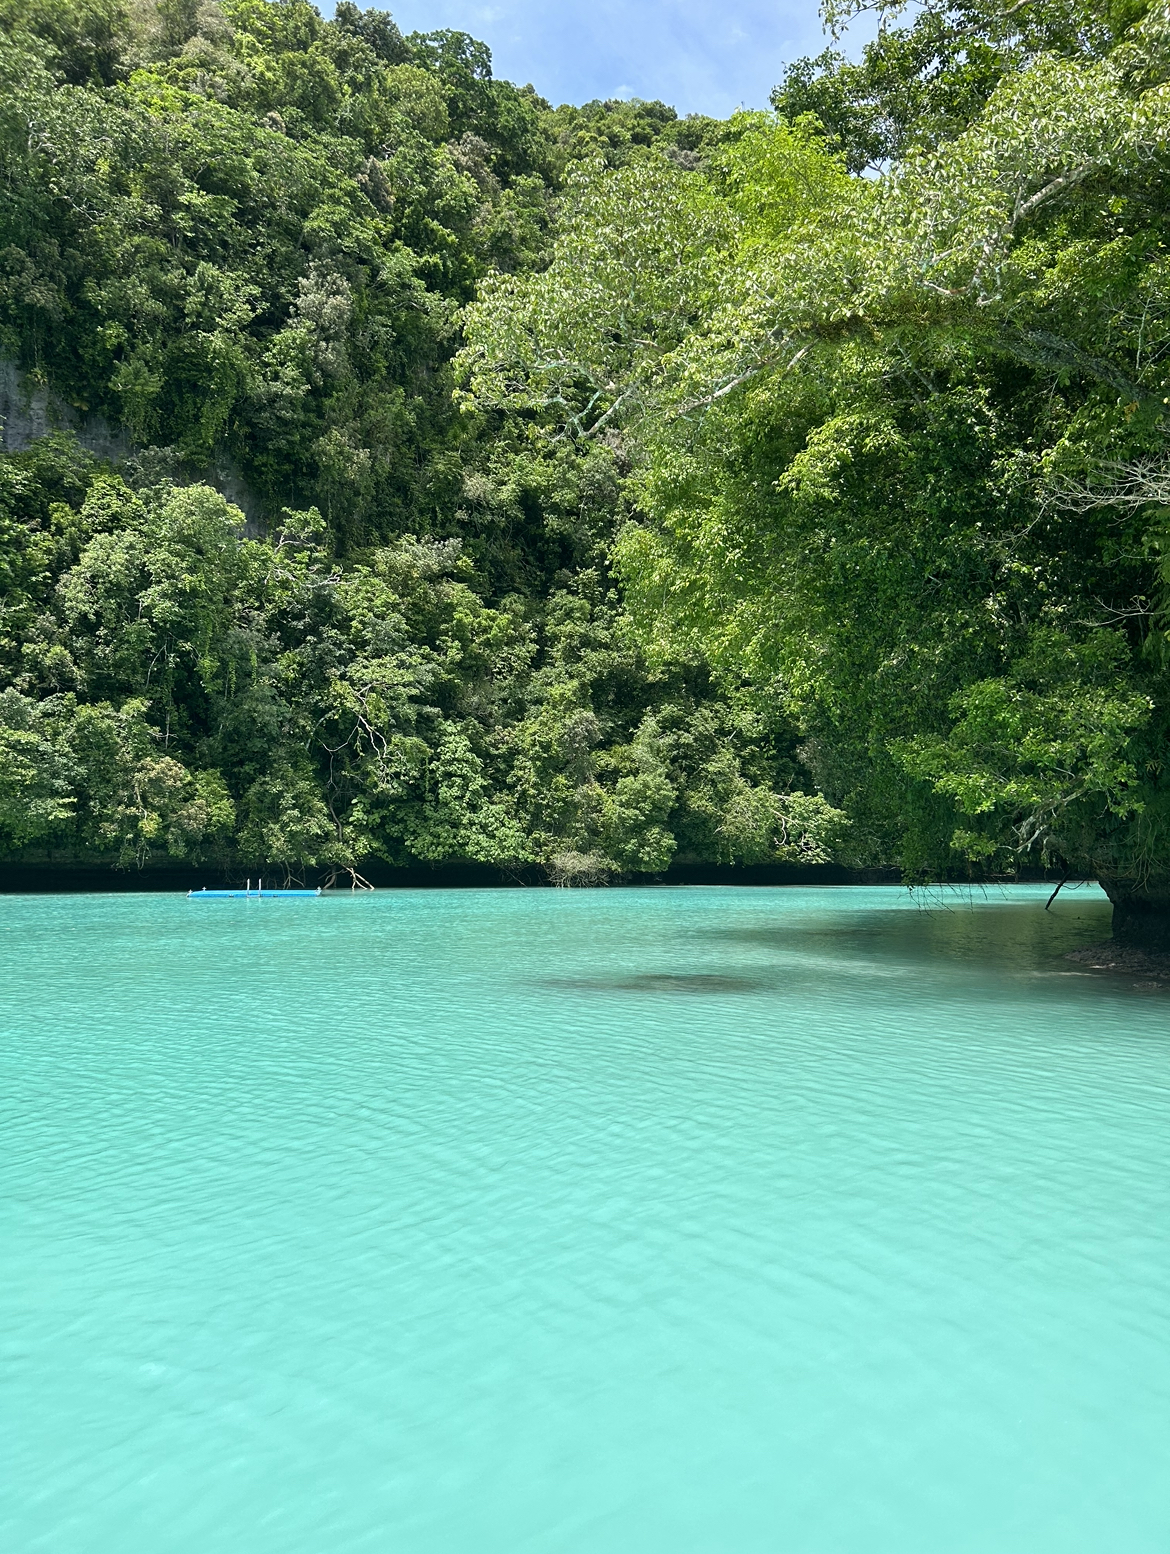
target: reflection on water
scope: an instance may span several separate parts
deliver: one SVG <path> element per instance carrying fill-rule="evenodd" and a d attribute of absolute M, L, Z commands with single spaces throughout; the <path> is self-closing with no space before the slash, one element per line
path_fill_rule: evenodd
<path fill-rule="evenodd" d="M 6 1279 L 0 1283 L 7 1427 L 0 1537 L 17 1554 L 332 1554 L 389 1549 L 426 1554 L 1164 1554 L 1170 1539 L 1164 1428 L 1170 1407 L 1170 1031 L 1164 996 L 1078 974 L 1062 957 L 1109 931 L 1101 895 L 1028 888 L 916 900 L 896 889 L 408 892 L 217 907 L 161 897 L 6 898 L 0 918 Z"/>

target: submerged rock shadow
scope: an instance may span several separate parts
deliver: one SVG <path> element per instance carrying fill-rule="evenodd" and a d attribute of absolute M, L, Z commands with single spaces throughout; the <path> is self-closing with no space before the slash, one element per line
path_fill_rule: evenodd
<path fill-rule="evenodd" d="M 1076 902 L 1058 914 L 1045 912 L 1043 900 L 1001 902 L 993 900 L 861 912 L 833 919 L 817 915 L 802 920 L 788 917 L 771 924 L 756 923 L 714 928 L 700 935 L 708 947 L 749 948 L 765 953 L 774 962 L 791 957 L 838 961 L 840 970 L 855 969 L 869 974 L 918 972 L 934 964 L 949 962 L 1024 974 L 1059 964 L 1066 954 L 1083 946 L 1086 939 L 1099 939 L 1101 927 L 1108 921 L 1108 902 L 1092 900 Z"/>
<path fill-rule="evenodd" d="M 671 972 L 618 975 L 602 977 L 557 977 L 541 979 L 539 985 L 544 988 L 588 993 L 707 994 L 748 994 L 775 990 L 777 984 L 774 978 L 748 974 L 697 972 Z"/>

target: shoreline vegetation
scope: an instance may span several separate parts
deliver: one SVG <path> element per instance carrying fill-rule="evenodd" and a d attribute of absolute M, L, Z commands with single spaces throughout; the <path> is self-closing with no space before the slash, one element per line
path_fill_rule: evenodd
<path fill-rule="evenodd" d="M 716 120 L 634 100 L 559 106 L 493 75 L 487 48 L 460 31 L 402 34 L 388 14 L 342 2 L 330 21 L 303 0 L 0 0 L 0 820 L 0 891 L 19 879 L 214 879 L 474 876 L 568 885 L 650 882 L 693 874 L 926 882 L 1095 877 L 1114 903 L 1114 937 L 1136 955 L 1170 954 L 1170 208 L 1170 7 L 1164 2 L 934 0 L 888 19 L 855 63 L 833 48 L 790 66 L 768 110 Z M 824 16 L 835 37 L 863 5 L 830 0 Z"/>
<path fill-rule="evenodd" d="M 238 885 L 235 869 L 161 859 L 128 870 L 112 861 L 80 861 L 67 857 L 0 861 L 0 895 L 50 892 L 141 891 L 158 892 Z M 511 868 L 459 860 L 401 866 L 374 858 L 353 869 L 305 868 L 297 872 L 278 871 L 271 877 L 277 886 L 318 886 L 332 890 L 447 888 L 537 888 L 561 885 L 544 866 L 532 865 Z M 655 874 L 640 872 L 613 884 L 633 887 L 665 885 L 820 886 L 879 885 L 900 886 L 904 883 L 898 868 L 850 868 L 836 863 L 733 865 L 673 860 L 665 870 Z M 997 883 L 1020 883 L 1015 880 L 974 884 L 973 889 L 994 888 Z M 1037 873 L 1036 879 L 1051 882 Z"/>

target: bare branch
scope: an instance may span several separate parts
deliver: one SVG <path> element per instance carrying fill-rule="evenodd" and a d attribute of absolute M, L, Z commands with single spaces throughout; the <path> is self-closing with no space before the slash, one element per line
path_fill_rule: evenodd
<path fill-rule="evenodd" d="M 1045 509 L 1081 513 L 1107 508 L 1113 508 L 1125 512 L 1133 512 L 1150 505 L 1170 506 L 1170 468 L 1150 460 L 1131 463 L 1114 462 L 1101 467 L 1099 484 L 1069 480 L 1053 483 L 1042 495 L 1042 505 Z"/>
<path fill-rule="evenodd" d="M 1013 232 L 1020 221 L 1024 220 L 1050 199 L 1081 182 L 1101 165 L 1099 161 L 1094 160 L 1055 178 L 1022 203 L 1018 203 L 1012 217 L 1008 232 Z"/>

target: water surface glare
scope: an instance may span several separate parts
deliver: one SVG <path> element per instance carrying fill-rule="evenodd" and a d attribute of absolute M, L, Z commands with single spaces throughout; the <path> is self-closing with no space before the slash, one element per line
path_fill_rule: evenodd
<path fill-rule="evenodd" d="M 292 901 L 194 903 L 159 895 L 0 898 L 0 1035 L 4 1073 L 3 1475 L 0 1545 L 11 1554 L 1022 1554 L 1167 1554 L 1170 1537 L 1170 997 L 1070 971 L 1062 953 L 1106 934 L 1109 908 L 1096 890 L 1067 891 L 1045 915 L 1043 887 L 917 899 L 891 888 L 416 891 Z"/>

